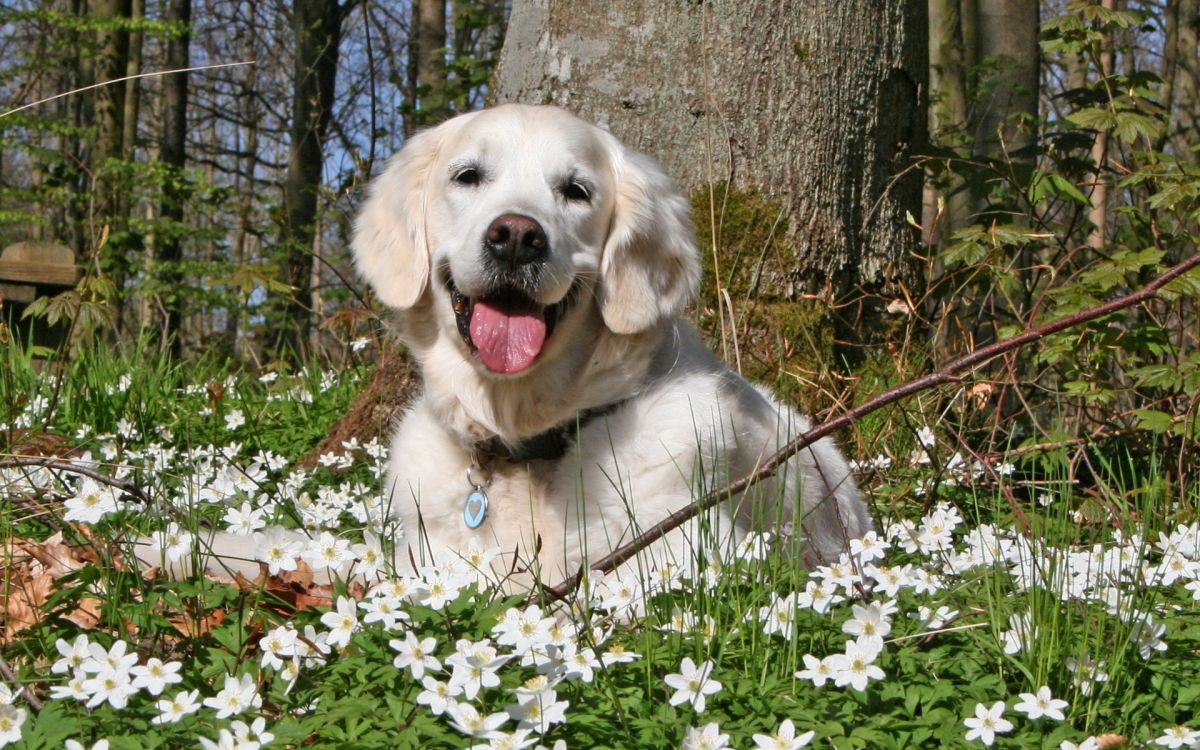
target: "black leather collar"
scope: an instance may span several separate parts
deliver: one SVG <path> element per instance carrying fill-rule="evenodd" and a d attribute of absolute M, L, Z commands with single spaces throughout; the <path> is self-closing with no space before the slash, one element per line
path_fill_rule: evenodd
<path fill-rule="evenodd" d="M 537 460 L 557 460 L 563 458 L 583 427 L 595 419 L 607 416 L 626 402 L 622 400 L 599 407 L 578 412 L 576 416 L 544 432 L 526 439 L 515 445 L 510 445 L 497 436 L 473 445 L 473 451 L 476 465 L 482 467 L 497 460 L 513 463 L 526 463 Z"/>

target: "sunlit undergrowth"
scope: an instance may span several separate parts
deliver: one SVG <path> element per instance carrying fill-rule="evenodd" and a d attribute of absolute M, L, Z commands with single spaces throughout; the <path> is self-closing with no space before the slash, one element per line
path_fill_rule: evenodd
<path fill-rule="evenodd" d="M 810 747 L 1065 747 L 1093 742 L 1187 747 L 1199 688 L 1200 539 L 1194 485 L 1181 497 L 1155 466 L 1109 456 L 1085 486 L 1043 452 L 980 465 L 926 427 L 908 438 L 913 448 L 862 462 L 878 512 L 878 533 L 855 545 L 853 558 L 809 573 L 772 551 L 772 537 L 751 537 L 723 564 L 645 571 L 637 578 L 594 577 L 570 607 L 503 595 L 465 561 L 444 561 L 413 578 L 391 574 L 390 528 L 379 528 L 381 445 L 352 445 L 305 471 L 294 465 L 344 408 L 358 380 L 356 371 L 247 376 L 212 364 L 187 369 L 93 351 L 74 362 L 65 378 L 36 373 L 15 352 L 0 393 L 6 466 L 0 479 L 5 580 L 0 743 L 31 748 L 107 742 L 110 748 L 213 747 Z M 209 526 L 262 535 L 259 550 L 277 575 L 262 580 L 142 577 L 130 560 L 129 539 L 168 530 L 167 553 L 199 559 Z M 272 559 L 270 524 L 311 527 L 313 543 Z M 310 573 L 352 557 L 368 582 L 321 586 Z M 33 454 L 58 456 L 67 469 L 14 464 Z"/>

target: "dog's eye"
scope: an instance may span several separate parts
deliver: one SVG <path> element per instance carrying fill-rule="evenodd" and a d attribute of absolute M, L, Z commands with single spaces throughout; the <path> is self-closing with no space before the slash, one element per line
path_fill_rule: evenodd
<path fill-rule="evenodd" d="M 578 181 L 571 181 L 564 184 L 561 189 L 562 194 L 566 200 L 576 202 L 590 202 L 591 198 L 591 193 L 588 186 Z"/>
<path fill-rule="evenodd" d="M 452 179 L 456 184 L 467 186 L 474 186 L 479 184 L 482 180 L 482 176 L 479 170 L 474 167 L 466 167 L 459 170 L 453 174 Z"/>

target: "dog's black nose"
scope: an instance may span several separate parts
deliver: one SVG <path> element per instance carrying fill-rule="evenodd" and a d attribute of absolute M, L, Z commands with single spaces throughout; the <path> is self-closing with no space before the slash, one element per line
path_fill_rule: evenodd
<path fill-rule="evenodd" d="M 541 225 L 535 220 L 526 216 L 515 214 L 505 214 L 496 218 L 487 229 L 484 240 L 487 250 L 497 259 L 509 267 L 513 268 L 544 259 L 549 247 L 548 239 Z"/>

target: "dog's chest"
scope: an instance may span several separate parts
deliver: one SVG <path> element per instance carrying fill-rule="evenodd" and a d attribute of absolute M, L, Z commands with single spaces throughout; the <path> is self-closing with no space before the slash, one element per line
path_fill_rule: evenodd
<path fill-rule="evenodd" d="M 473 546 L 482 549 L 499 549 L 506 557 L 506 565 L 528 566 L 532 557 L 554 548 L 561 553 L 561 530 L 564 523 L 562 500 L 575 494 L 573 483 L 564 485 L 573 472 L 563 471 L 564 460 L 535 460 L 519 462 L 493 458 L 481 461 L 452 438 L 420 403 L 401 424 L 392 445 L 388 487 L 392 512 L 403 524 L 401 547 L 407 547 L 418 564 L 427 564 L 440 556 L 460 554 Z M 402 549 L 401 560 L 409 555 Z"/>
<path fill-rule="evenodd" d="M 544 460 L 516 463 L 495 459 L 471 472 L 478 485 L 474 488 L 487 496 L 487 512 L 473 531 L 486 545 L 500 547 L 505 554 L 514 551 L 503 547 L 512 546 L 517 539 L 525 553 L 532 555 L 543 549 L 552 549 L 558 546 L 556 539 L 551 538 L 555 531 L 562 528 L 563 518 L 560 501 L 566 489 L 558 475 L 558 461 Z M 463 527 L 469 529 L 475 519 L 469 516 L 472 510 L 464 504 Z"/>

